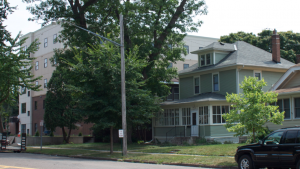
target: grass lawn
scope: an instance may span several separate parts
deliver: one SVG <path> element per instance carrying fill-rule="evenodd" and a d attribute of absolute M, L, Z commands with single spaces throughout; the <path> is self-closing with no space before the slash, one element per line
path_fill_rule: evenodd
<path fill-rule="evenodd" d="M 165 153 L 186 154 L 200 155 L 219 156 L 234 156 L 235 153 L 238 146 L 246 145 L 244 144 L 225 144 L 207 145 L 185 146 L 170 146 L 154 145 L 132 144 L 128 144 L 128 151 L 131 152 L 157 153 Z M 110 144 L 108 143 L 86 143 L 84 144 L 67 144 L 59 145 L 43 146 L 46 147 L 69 148 L 74 149 L 81 149 L 102 150 L 109 150 L 110 148 Z M 121 151 L 121 145 L 119 144 L 114 144 L 114 151 Z"/>
<path fill-rule="evenodd" d="M 134 153 L 129 153 L 128 156 L 124 157 L 119 153 L 110 154 L 97 151 L 90 150 L 70 149 L 48 149 L 44 147 L 44 149 L 42 150 L 28 147 L 27 151 L 25 152 L 30 153 L 39 153 L 51 155 L 77 156 L 91 157 L 114 158 L 126 160 L 128 159 L 132 160 L 136 160 L 147 163 L 147 162 L 166 163 L 171 163 L 194 164 L 199 164 L 199 166 L 219 166 L 236 167 L 237 165 L 233 158 L 231 157 L 209 156 L 198 156 L 178 155 L 168 154 L 164 155 L 158 154 Z"/>

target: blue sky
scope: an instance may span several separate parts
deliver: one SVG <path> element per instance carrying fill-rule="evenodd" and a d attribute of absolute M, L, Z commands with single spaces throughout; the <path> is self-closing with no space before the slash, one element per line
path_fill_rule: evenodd
<path fill-rule="evenodd" d="M 273 30 L 275 28 L 279 31 L 287 31 L 291 30 L 294 32 L 300 32 L 300 24 L 299 20 L 300 12 L 299 8 L 300 4 L 300 0 L 288 0 L 284 1 L 280 0 L 205 0 L 208 8 L 208 14 L 204 16 L 199 16 L 195 18 L 203 21 L 204 23 L 199 29 L 199 33 L 187 33 L 194 35 L 218 38 L 223 35 L 240 31 L 248 32 L 252 32 L 256 34 L 264 29 L 269 29 Z M 14 38 L 20 30 L 24 34 L 41 28 L 41 21 L 37 22 L 29 22 L 28 18 L 32 16 L 26 9 L 27 4 L 21 2 L 23 0 L 8 0 L 12 6 L 18 5 L 18 9 L 12 14 L 8 16 L 8 20 L 4 22 L 8 29 L 12 34 Z"/>

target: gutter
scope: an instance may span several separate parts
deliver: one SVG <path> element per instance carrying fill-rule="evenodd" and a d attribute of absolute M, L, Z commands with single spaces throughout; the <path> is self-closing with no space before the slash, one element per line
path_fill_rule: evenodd
<path fill-rule="evenodd" d="M 282 93 L 278 93 L 278 95 L 287 95 L 296 94 L 300 94 L 300 91 L 293 91 L 295 92 L 290 92 Z"/>

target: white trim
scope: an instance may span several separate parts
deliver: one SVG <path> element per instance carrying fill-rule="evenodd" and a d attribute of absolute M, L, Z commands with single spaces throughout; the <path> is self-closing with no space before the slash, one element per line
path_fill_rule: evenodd
<path fill-rule="evenodd" d="M 220 77 L 219 72 L 214 72 L 216 73 L 212 73 L 212 92 L 220 92 Z M 213 76 L 215 75 L 218 74 L 218 84 L 219 90 L 218 91 L 214 91 L 214 81 Z"/>
<path fill-rule="evenodd" d="M 283 76 L 281 76 L 279 80 L 271 87 L 270 91 L 274 91 L 278 89 L 277 88 L 290 76 L 290 74 L 297 70 L 300 70 L 300 66 L 296 66 L 298 67 L 292 67 L 288 70 L 286 72 Z"/>
<path fill-rule="evenodd" d="M 260 73 L 260 80 L 262 80 L 262 71 L 258 70 L 253 70 L 253 77 L 255 77 L 255 73 Z"/>
<path fill-rule="evenodd" d="M 215 53 L 217 52 L 213 52 L 213 64 L 217 64 L 215 62 Z"/>
<path fill-rule="evenodd" d="M 194 90 L 193 88 L 194 94 L 195 95 L 201 94 L 200 88 L 201 90 L 200 83 L 200 76 L 193 76 L 193 86 Z M 199 84 L 199 93 L 195 93 L 195 79 L 198 78 L 199 78 L 199 82 L 198 80 Z"/>

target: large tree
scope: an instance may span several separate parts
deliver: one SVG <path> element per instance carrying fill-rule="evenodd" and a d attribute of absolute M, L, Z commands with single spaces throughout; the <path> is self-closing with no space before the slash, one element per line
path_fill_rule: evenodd
<path fill-rule="evenodd" d="M 15 8 L 9 7 L 9 3 L 5 0 L 0 0 L 0 62 L 0 107 L 4 103 L 8 104 L 12 104 L 20 92 L 20 88 L 34 90 L 38 90 L 39 86 L 35 86 L 34 81 L 35 81 L 41 78 L 33 78 L 33 75 L 30 74 L 32 67 L 31 63 L 34 58 L 30 58 L 30 53 L 34 53 L 37 49 L 37 40 L 26 49 L 20 47 L 25 43 L 26 39 L 25 38 L 20 40 L 20 32 L 16 38 L 11 38 L 10 33 L 6 30 L 4 24 L 3 26 L 3 22 L 7 17 L 8 13 L 12 13 Z M 4 126 L 0 125 L 0 133 L 3 132 L 3 127 Z M 2 124 L 1 117 L 1 112 L 0 115 L 0 124 Z"/>
<path fill-rule="evenodd" d="M 230 113 L 223 115 L 226 120 L 226 124 L 225 126 L 229 132 L 236 132 L 235 136 L 242 136 L 246 134 L 252 133 L 253 141 L 256 141 L 255 133 L 265 132 L 265 128 L 264 126 L 267 122 L 271 122 L 275 124 L 280 124 L 284 119 L 284 112 L 279 112 L 278 107 L 271 104 L 277 101 L 277 93 L 273 92 L 265 92 L 261 90 L 267 84 L 263 79 L 259 81 L 254 77 L 245 78 L 240 87 L 243 89 L 243 93 L 237 94 L 227 94 L 226 97 L 227 102 L 232 103 Z"/>
<path fill-rule="evenodd" d="M 259 35 L 256 35 L 252 33 L 239 32 L 235 33 L 230 33 L 229 35 L 221 36 L 220 41 L 223 42 L 229 43 L 233 43 L 237 41 L 244 41 L 260 48 L 267 51 L 271 52 L 272 50 L 272 46 L 271 37 L 273 33 L 271 30 L 264 30 L 261 32 L 257 34 Z M 290 61 L 294 63 L 296 62 L 296 54 L 300 54 L 300 33 L 295 33 L 292 31 L 288 31 L 286 32 L 277 32 L 280 36 L 280 51 L 281 57 Z"/>

